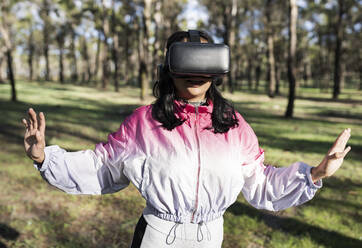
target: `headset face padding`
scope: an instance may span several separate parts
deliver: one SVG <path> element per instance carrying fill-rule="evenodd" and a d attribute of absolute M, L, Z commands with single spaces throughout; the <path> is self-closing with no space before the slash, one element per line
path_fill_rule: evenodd
<path fill-rule="evenodd" d="M 201 43 L 195 42 L 175 42 L 170 47 L 167 53 L 166 62 L 171 73 L 176 76 L 206 76 L 210 77 L 223 75 L 229 72 L 230 61 L 229 48 L 226 44 L 221 44 Z"/>

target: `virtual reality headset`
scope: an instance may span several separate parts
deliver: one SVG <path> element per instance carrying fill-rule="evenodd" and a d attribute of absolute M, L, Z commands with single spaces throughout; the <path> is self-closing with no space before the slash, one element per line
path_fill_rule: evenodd
<path fill-rule="evenodd" d="M 166 55 L 165 63 L 173 77 L 216 77 L 224 75 L 228 73 L 230 69 L 230 56 L 229 47 L 224 44 L 200 43 L 200 35 L 198 30 L 189 30 L 190 42 L 174 42 L 169 48 Z"/>

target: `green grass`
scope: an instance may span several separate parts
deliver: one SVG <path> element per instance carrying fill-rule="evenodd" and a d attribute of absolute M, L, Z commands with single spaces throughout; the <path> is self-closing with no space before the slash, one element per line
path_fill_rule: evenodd
<path fill-rule="evenodd" d="M 128 247 L 131 240 L 134 228 L 145 204 L 135 187 L 131 186 L 116 194 L 100 196 L 77 196 L 67 195 L 53 188 L 43 181 L 26 156 L 22 147 L 24 131 L 20 121 L 30 106 L 46 114 L 47 122 L 47 145 L 57 144 L 71 151 L 94 148 L 95 143 L 105 141 L 108 133 L 116 130 L 123 120 L 135 107 L 152 102 L 152 97 L 142 103 L 138 100 L 139 90 L 124 87 L 117 93 L 98 89 L 52 83 L 19 82 L 17 86 L 19 103 L 9 102 L 10 88 L 8 84 L 0 84 L 0 139 L 1 143 L 0 160 L 0 247 Z M 300 98 L 296 100 L 295 113 L 296 119 L 283 119 L 287 99 L 282 96 L 271 99 L 263 95 L 249 92 L 238 92 L 232 95 L 226 94 L 255 130 L 262 148 L 266 149 L 266 163 L 278 166 L 286 166 L 296 161 L 303 161 L 312 165 L 318 164 L 340 131 L 347 127 L 352 128 L 352 136 L 349 143 L 353 148 L 343 165 L 336 175 L 323 181 L 324 186 L 311 201 L 301 206 L 274 213 L 254 209 L 240 195 L 236 203 L 227 210 L 225 216 L 223 248 L 246 247 L 362 247 L 362 188 L 361 176 L 362 148 L 362 93 L 346 89 L 338 101 L 330 101 L 330 94 L 322 93 L 314 89 L 303 89 L 298 91 Z"/>

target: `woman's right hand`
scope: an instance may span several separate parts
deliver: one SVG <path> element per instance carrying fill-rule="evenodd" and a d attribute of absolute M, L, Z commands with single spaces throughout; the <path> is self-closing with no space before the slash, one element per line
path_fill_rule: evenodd
<path fill-rule="evenodd" d="M 23 123 L 26 129 L 24 137 L 24 147 L 27 154 L 31 159 L 37 163 L 41 164 L 44 160 L 45 156 L 44 150 L 45 146 L 45 128 L 46 124 L 44 115 L 41 111 L 39 114 L 39 121 L 37 118 L 37 114 L 31 107 L 28 111 L 29 119 L 22 119 L 22 123 Z"/>

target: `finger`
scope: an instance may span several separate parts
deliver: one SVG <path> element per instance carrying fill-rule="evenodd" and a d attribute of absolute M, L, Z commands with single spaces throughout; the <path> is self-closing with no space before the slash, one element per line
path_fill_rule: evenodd
<path fill-rule="evenodd" d="M 29 132 L 32 128 L 32 124 L 30 120 L 31 119 L 26 119 L 28 128 L 28 130 Z"/>
<path fill-rule="evenodd" d="M 346 156 L 351 149 L 351 146 L 349 146 L 344 150 L 343 154 L 343 158 Z"/>
<path fill-rule="evenodd" d="M 32 123 L 32 127 L 35 129 L 39 128 L 38 127 L 38 125 L 36 113 L 31 107 L 28 112 Z"/>
<path fill-rule="evenodd" d="M 331 159 L 343 159 L 346 155 L 351 149 L 350 145 L 349 147 L 347 147 L 344 151 L 340 152 L 336 152 L 331 155 L 330 158 Z"/>
<path fill-rule="evenodd" d="M 348 128 L 346 129 L 340 133 L 340 134 L 336 140 L 334 146 L 343 147 L 343 150 L 348 141 L 351 135 L 350 132 L 350 128 Z"/>
<path fill-rule="evenodd" d="M 28 124 L 26 120 L 26 119 L 23 118 L 22 121 L 22 123 L 27 130 L 28 128 Z"/>
<path fill-rule="evenodd" d="M 39 115 L 39 130 L 44 136 L 46 124 L 45 120 L 45 116 L 43 112 L 40 112 Z"/>

